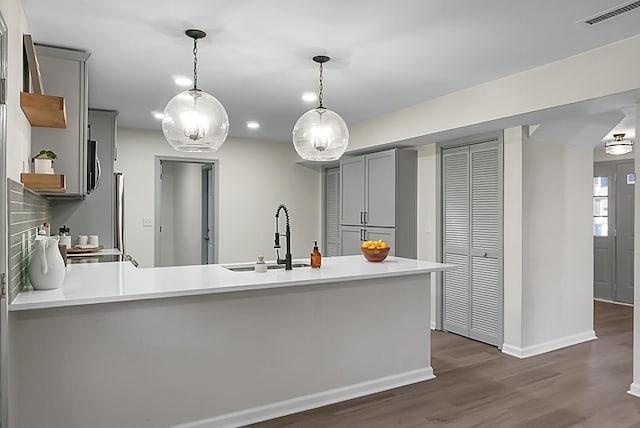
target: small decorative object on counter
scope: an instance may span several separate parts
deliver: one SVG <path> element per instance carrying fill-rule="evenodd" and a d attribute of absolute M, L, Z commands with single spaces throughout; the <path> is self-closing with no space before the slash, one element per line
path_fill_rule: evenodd
<path fill-rule="evenodd" d="M 380 262 L 386 259 L 389 253 L 390 249 L 387 243 L 383 240 L 373 241 L 369 240 L 362 243 L 361 248 L 364 257 L 370 262 Z"/>
<path fill-rule="evenodd" d="M 267 272 L 267 266 L 265 262 L 264 261 L 264 256 L 260 255 L 259 257 L 258 255 L 257 261 L 254 268 L 255 272 Z"/>
<path fill-rule="evenodd" d="M 55 289 L 61 286 L 65 276 L 65 267 L 63 259 L 58 246 L 58 241 L 54 238 L 40 235 L 36 238 L 35 245 L 35 249 L 32 254 L 28 270 L 29 279 L 34 289 L 41 290 Z"/>
<path fill-rule="evenodd" d="M 319 250 L 317 245 L 317 241 L 314 241 L 314 245 L 312 253 L 310 255 L 310 263 L 312 268 L 320 268 L 321 266 L 321 254 Z"/>
<path fill-rule="evenodd" d="M 64 227 L 59 228 L 59 244 L 67 247 L 71 247 L 71 238 L 70 233 L 69 235 L 70 229 L 65 225 L 62 226 Z"/>

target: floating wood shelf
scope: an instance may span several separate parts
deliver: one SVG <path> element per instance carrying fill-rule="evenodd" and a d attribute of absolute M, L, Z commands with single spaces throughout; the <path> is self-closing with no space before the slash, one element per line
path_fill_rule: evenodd
<path fill-rule="evenodd" d="M 47 174 L 25 173 L 21 173 L 21 181 L 24 186 L 36 192 L 59 193 L 64 193 L 66 190 L 66 179 L 64 175 L 58 174 Z"/>
<path fill-rule="evenodd" d="M 32 126 L 59 128 L 66 128 L 66 112 L 64 98 L 57 96 L 21 92 L 20 100 L 22 109 L 26 115 L 29 121 Z"/>

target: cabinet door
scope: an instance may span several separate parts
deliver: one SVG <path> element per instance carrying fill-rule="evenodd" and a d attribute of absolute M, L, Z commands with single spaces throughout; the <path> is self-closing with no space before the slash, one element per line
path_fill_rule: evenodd
<path fill-rule="evenodd" d="M 396 195 L 396 150 L 391 150 L 366 156 L 366 198 L 365 221 L 368 226 L 381 227 L 395 227 Z"/>
<path fill-rule="evenodd" d="M 350 255 L 356 255 L 361 254 L 360 246 L 361 248 L 362 239 L 364 236 L 364 228 L 357 226 L 341 226 L 340 231 L 340 245 L 341 255 L 345 256 Z"/>
<path fill-rule="evenodd" d="M 367 227 L 365 234 L 365 239 L 375 241 L 379 240 L 383 240 L 390 246 L 389 256 L 395 256 L 395 229 L 385 228 L 377 228 Z"/>
<path fill-rule="evenodd" d="M 364 181 L 365 163 L 364 156 L 342 160 L 340 166 L 341 192 L 340 219 L 340 223 L 344 225 L 360 225 L 362 218 L 365 204 Z"/>

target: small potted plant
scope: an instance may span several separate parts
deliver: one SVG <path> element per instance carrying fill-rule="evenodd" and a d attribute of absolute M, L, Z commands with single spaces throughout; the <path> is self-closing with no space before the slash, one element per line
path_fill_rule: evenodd
<path fill-rule="evenodd" d="M 34 167 L 35 173 L 46 174 L 52 174 L 54 173 L 52 165 L 53 164 L 53 160 L 57 158 L 57 156 L 54 151 L 43 149 L 36 155 L 33 159 L 35 165 Z"/>

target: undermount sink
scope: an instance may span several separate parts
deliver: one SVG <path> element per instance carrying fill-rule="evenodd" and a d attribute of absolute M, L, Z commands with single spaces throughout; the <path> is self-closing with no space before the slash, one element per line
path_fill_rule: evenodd
<path fill-rule="evenodd" d="M 249 265 L 225 266 L 222 267 L 235 272 L 245 272 L 254 271 L 254 265 L 253 264 Z M 267 264 L 267 270 L 283 269 L 285 268 L 285 264 Z M 307 263 L 292 263 L 292 268 L 309 267 L 311 265 Z"/>

